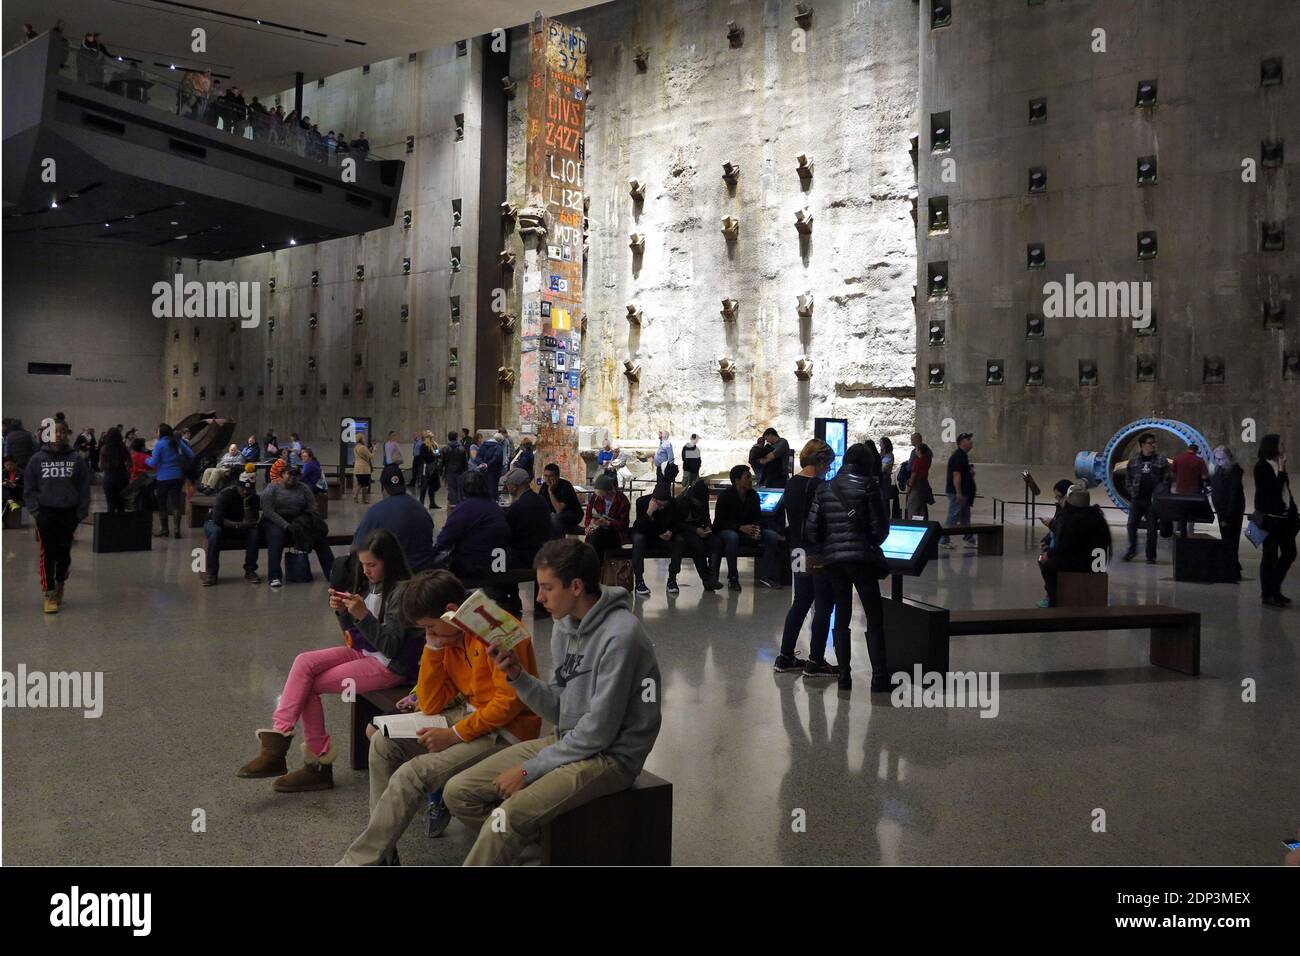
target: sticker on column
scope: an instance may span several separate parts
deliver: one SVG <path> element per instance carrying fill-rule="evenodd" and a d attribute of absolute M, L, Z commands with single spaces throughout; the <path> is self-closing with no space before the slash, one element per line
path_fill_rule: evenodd
<path fill-rule="evenodd" d="M 548 300 L 543 300 L 541 303 L 541 318 L 549 318 L 551 314 L 552 303 Z"/>
<path fill-rule="evenodd" d="M 562 259 L 560 246 L 548 245 L 547 249 L 548 253 L 548 258 L 553 259 Z"/>
<path fill-rule="evenodd" d="M 566 363 L 567 353 L 560 351 L 554 352 L 554 366 L 557 371 L 562 371 L 566 369 Z"/>
<path fill-rule="evenodd" d="M 566 425 L 569 427 L 573 427 L 575 423 L 575 417 L 572 413 L 566 416 Z"/>
<path fill-rule="evenodd" d="M 549 290 L 553 292 L 567 293 L 569 290 L 569 282 L 567 279 L 554 275 L 550 277 Z"/>
<path fill-rule="evenodd" d="M 540 272 L 533 270 L 525 272 L 523 277 L 522 292 L 525 294 L 539 292 L 541 289 L 541 277 Z"/>
<path fill-rule="evenodd" d="M 556 390 L 555 386 L 548 386 L 546 400 L 549 402 L 554 402 L 556 399 Z"/>
<path fill-rule="evenodd" d="M 568 384 L 570 388 L 578 388 L 580 384 L 580 377 L 578 372 L 571 371 L 568 375 Z"/>
<path fill-rule="evenodd" d="M 551 422 L 553 425 L 559 423 L 560 417 L 560 413 L 558 409 L 552 409 L 551 414 Z"/>

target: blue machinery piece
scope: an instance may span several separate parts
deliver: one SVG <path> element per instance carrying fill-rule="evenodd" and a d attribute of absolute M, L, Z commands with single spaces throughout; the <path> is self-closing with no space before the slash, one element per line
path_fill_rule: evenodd
<path fill-rule="evenodd" d="M 1143 432 L 1164 432 L 1173 435 L 1187 445 L 1197 444 L 1212 473 L 1213 463 L 1208 454 L 1210 447 L 1208 441 L 1197 429 L 1183 422 L 1158 418 L 1143 418 L 1125 425 L 1112 436 L 1102 452 L 1081 451 L 1076 454 L 1074 471 L 1077 477 L 1086 481 L 1089 487 L 1104 485 L 1109 496 L 1119 508 L 1126 512 L 1130 509 L 1128 497 L 1115 483 L 1113 471 L 1118 462 L 1117 457 L 1130 441 Z"/>

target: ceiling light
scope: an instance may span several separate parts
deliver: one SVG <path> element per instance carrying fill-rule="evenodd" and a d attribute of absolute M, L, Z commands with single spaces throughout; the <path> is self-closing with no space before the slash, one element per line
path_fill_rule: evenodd
<path fill-rule="evenodd" d="M 178 225 L 178 221 L 172 220 L 171 222 L 170 220 L 170 225 L 174 225 L 172 226 Z"/>

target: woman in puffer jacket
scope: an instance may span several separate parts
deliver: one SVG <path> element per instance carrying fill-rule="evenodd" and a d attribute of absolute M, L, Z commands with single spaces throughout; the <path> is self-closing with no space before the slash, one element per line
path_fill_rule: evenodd
<path fill-rule="evenodd" d="M 852 593 L 856 589 L 867 615 L 866 641 L 872 670 L 871 693 L 888 693 L 891 683 L 886 670 L 882 602 L 878 582 L 886 573 L 885 559 L 879 545 L 887 538 L 889 525 L 880 491 L 880 460 L 878 454 L 859 442 L 846 451 L 842 467 L 832 480 L 818 485 L 806 518 L 805 535 L 815 540 L 820 562 L 830 574 L 835 601 L 835 621 L 833 636 L 841 690 L 850 690 Z"/>

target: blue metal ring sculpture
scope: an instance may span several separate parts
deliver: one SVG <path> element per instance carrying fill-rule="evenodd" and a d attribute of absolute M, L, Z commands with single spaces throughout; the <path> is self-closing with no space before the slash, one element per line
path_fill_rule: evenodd
<path fill-rule="evenodd" d="M 1090 488 L 1103 484 L 1112 501 L 1125 512 L 1129 511 L 1129 499 L 1115 484 L 1113 470 L 1118 462 L 1114 460 L 1119 451 L 1133 438 L 1144 431 L 1165 432 L 1173 435 L 1188 445 L 1197 444 L 1211 471 L 1215 468 L 1208 454 L 1210 446 L 1206 438 L 1194 427 L 1182 422 L 1158 418 L 1143 418 L 1127 424 L 1113 435 L 1102 452 L 1081 451 L 1076 454 L 1074 471 L 1077 478 L 1084 479 Z"/>

